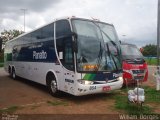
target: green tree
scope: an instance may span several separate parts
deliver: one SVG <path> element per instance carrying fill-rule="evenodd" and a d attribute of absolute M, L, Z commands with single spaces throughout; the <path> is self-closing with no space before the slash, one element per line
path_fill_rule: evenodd
<path fill-rule="evenodd" d="M 143 54 L 145 56 L 157 56 L 157 45 L 150 44 L 143 47 L 142 55 Z"/>
<path fill-rule="evenodd" d="M 25 32 L 21 31 L 13 29 L 14 30 L 4 30 L 4 31 L 0 33 L 0 36 L 2 39 L 4 45 L 6 41 L 7 43 L 7 41 L 12 39 L 18 36 L 23 33 Z"/>
<path fill-rule="evenodd" d="M 13 29 L 15 30 L 4 30 L 4 31 L 0 33 L 0 38 L 2 38 L 2 45 L 2 46 L 1 46 L 0 47 L 1 47 L 4 48 L 2 47 L 3 45 L 4 47 L 4 45 L 7 41 L 12 39 L 18 36 L 23 33 L 25 32 L 17 30 Z M 3 52 L 5 50 L 0 51 L 0 63 L 1 62 L 3 62 L 3 58 L 4 56 Z M 2 49 L 0 48 L 0 50 Z"/>

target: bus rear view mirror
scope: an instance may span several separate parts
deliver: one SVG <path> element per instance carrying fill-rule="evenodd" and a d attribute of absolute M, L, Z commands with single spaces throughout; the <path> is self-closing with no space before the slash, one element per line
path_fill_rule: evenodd
<path fill-rule="evenodd" d="M 78 51 L 77 40 L 76 38 L 73 42 L 73 50 L 76 54 Z"/>
<path fill-rule="evenodd" d="M 72 33 L 72 37 L 73 35 L 74 39 L 77 39 L 78 38 L 77 33 L 73 32 Z"/>
<path fill-rule="evenodd" d="M 78 51 L 77 41 L 78 37 L 77 33 L 73 32 L 72 33 L 73 38 L 74 36 L 73 47 L 73 51 L 77 53 Z"/>

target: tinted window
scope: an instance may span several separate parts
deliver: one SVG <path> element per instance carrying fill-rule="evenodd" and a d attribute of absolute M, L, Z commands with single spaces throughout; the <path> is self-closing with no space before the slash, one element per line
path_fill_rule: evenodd
<path fill-rule="evenodd" d="M 74 70 L 73 54 L 72 43 L 72 37 L 64 37 L 66 38 L 61 38 L 57 39 L 56 46 L 57 46 L 57 50 L 58 56 L 61 51 L 63 54 L 63 59 L 60 60 L 63 66 L 64 66 L 68 69 L 70 70 Z"/>
<path fill-rule="evenodd" d="M 69 35 L 71 35 L 71 31 L 69 23 L 67 20 L 59 20 L 61 21 L 57 21 L 56 24 L 56 41 L 57 53 L 59 54 L 61 51 L 63 54 L 63 59 L 60 60 L 64 67 L 65 67 L 70 70 L 74 70 L 73 54 L 72 43 L 72 36 Z"/>
<path fill-rule="evenodd" d="M 53 23 L 51 24 L 50 24 L 33 32 L 31 33 L 32 41 L 44 41 L 53 40 L 54 38 L 54 23 Z"/>
<path fill-rule="evenodd" d="M 71 33 L 70 25 L 68 21 L 66 20 L 59 20 L 61 21 L 57 21 L 56 24 L 56 37 L 60 37 L 65 36 Z"/>
<path fill-rule="evenodd" d="M 56 57 L 54 46 L 54 42 L 52 41 L 47 41 L 43 42 L 40 42 L 23 45 L 20 45 L 13 47 L 13 52 L 12 50 L 13 55 L 12 58 L 13 56 L 13 61 L 25 61 L 40 62 L 55 62 L 57 58 Z"/>
<path fill-rule="evenodd" d="M 24 36 L 22 36 L 24 37 L 20 39 L 22 39 L 24 44 L 29 43 L 31 43 L 32 42 L 31 35 L 30 33 L 28 34 Z"/>
<path fill-rule="evenodd" d="M 38 39 L 41 39 L 41 29 L 39 29 L 31 33 L 32 40 L 35 41 Z"/>
<path fill-rule="evenodd" d="M 63 55 L 64 62 L 63 60 L 64 63 L 63 64 L 66 68 L 70 70 L 74 70 L 74 63 L 73 65 L 74 61 L 73 63 L 73 57 L 72 44 L 72 38 L 71 37 L 67 37 L 64 42 L 64 57 Z"/>
<path fill-rule="evenodd" d="M 42 28 L 42 38 L 44 39 L 45 38 L 49 38 L 54 37 L 54 24 L 53 23 L 51 24 L 46 26 Z"/>

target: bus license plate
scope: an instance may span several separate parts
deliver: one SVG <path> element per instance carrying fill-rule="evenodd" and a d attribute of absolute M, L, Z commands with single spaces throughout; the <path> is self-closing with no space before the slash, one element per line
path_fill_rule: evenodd
<path fill-rule="evenodd" d="M 109 86 L 104 86 L 102 90 L 105 91 L 110 91 L 111 89 L 111 87 Z"/>
<path fill-rule="evenodd" d="M 137 76 L 143 76 L 143 74 L 137 74 Z"/>

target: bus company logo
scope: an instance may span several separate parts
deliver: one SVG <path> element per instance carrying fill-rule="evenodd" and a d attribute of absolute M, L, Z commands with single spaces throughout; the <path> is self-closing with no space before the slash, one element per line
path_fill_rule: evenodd
<path fill-rule="evenodd" d="M 65 82 L 74 83 L 74 80 L 69 79 L 65 79 Z"/>
<path fill-rule="evenodd" d="M 40 52 L 33 51 L 33 59 L 37 59 L 35 60 L 40 59 L 47 59 L 47 52 L 46 52 L 43 50 Z"/>

